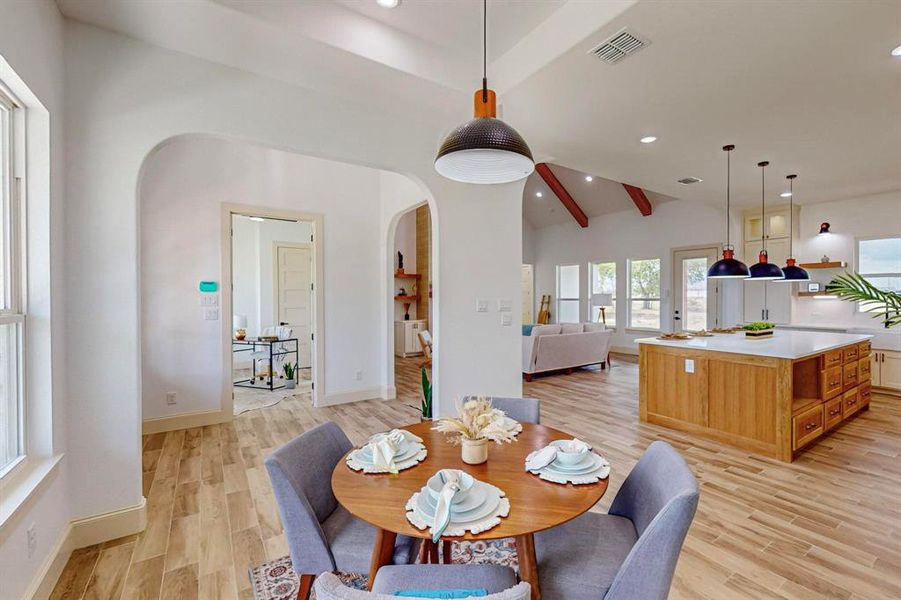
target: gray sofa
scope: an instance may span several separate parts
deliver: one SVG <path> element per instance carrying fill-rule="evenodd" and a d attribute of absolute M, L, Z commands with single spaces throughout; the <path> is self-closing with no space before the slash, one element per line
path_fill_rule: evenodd
<path fill-rule="evenodd" d="M 613 331 L 598 323 L 562 323 L 564 324 L 537 325 L 532 328 L 530 334 L 522 337 L 522 370 L 526 381 L 530 381 L 533 374 L 568 369 L 599 363 L 604 369 L 607 365 Z"/>

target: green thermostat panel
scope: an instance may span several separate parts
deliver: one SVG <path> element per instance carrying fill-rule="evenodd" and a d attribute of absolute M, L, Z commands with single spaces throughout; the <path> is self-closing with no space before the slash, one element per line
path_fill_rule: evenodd
<path fill-rule="evenodd" d="M 218 283 L 215 281 L 200 281 L 199 288 L 200 292 L 207 292 L 209 293 L 218 291 Z"/>

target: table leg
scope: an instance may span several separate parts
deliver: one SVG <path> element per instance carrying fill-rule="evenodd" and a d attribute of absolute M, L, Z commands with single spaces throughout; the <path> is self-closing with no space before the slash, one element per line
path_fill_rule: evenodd
<path fill-rule="evenodd" d="M 452 541 L 443 540 L 442 543 L 442 558 L 443 564 L 452 564 Z"/>
<path fill-rule="evenodd" d="M 521 580 L 529 583 L 531 587 L 531 600 L 540 600 L 541 596 L 538 573 L 535 549 L 534 538 L 532 534 L 526 534 L 515 538 L 517 553 L 519 564 L 519 572 Z"/>
<path fill-rule="evenodd" d="M 391 564 L 393 556 L 397 533 L 378 528 L 377 527 L 375 543 L 373 549 L 370 567 L 368 585 L 368 589 L 371 590 L 375 579 L 376 574 L 380 567 Z"/>

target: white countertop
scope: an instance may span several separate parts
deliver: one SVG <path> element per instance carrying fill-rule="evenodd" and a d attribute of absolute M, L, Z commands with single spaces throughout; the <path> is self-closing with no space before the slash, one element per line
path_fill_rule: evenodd
<path fill-rule="evenodd" d="M 837 348 L 871 339 L 873 335 L 790 330 L 781 330 L 777 327 L 773 335 L 760 338 L 748 338 L 741 332 L 730 334 L 715 334 L 711 337 L 696 337 L 689 340 L 663 340 L 655 338 L 644 338 L 636 340 L 639 345 L 643 344 L 708 351 L 734 353 L 794 360 L 814 355 Z"/>

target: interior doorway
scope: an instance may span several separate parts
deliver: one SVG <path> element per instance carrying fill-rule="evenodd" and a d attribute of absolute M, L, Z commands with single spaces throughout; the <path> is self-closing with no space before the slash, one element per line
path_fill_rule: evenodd
<path fill-rule="evenodd" d="M 716 279 L 708 279 L 707 272 L 710 266 L 717 260 L 718 247 L 708 247 L 673 250 L 673 301 L 672 328 L 673 332 L 709 330 L 718 326 L 719 287 Z"/>
<path fill-rule="evenodd" d="M 232 316 L 230 377 L 235 416 L 251 410 L 272 406 L 289 396 L 306 395 L 312 403 L 315 354 L 315 289 L 314 222 L 255 214 L 231 213 L 231 236 L 231 308 Z"/>

